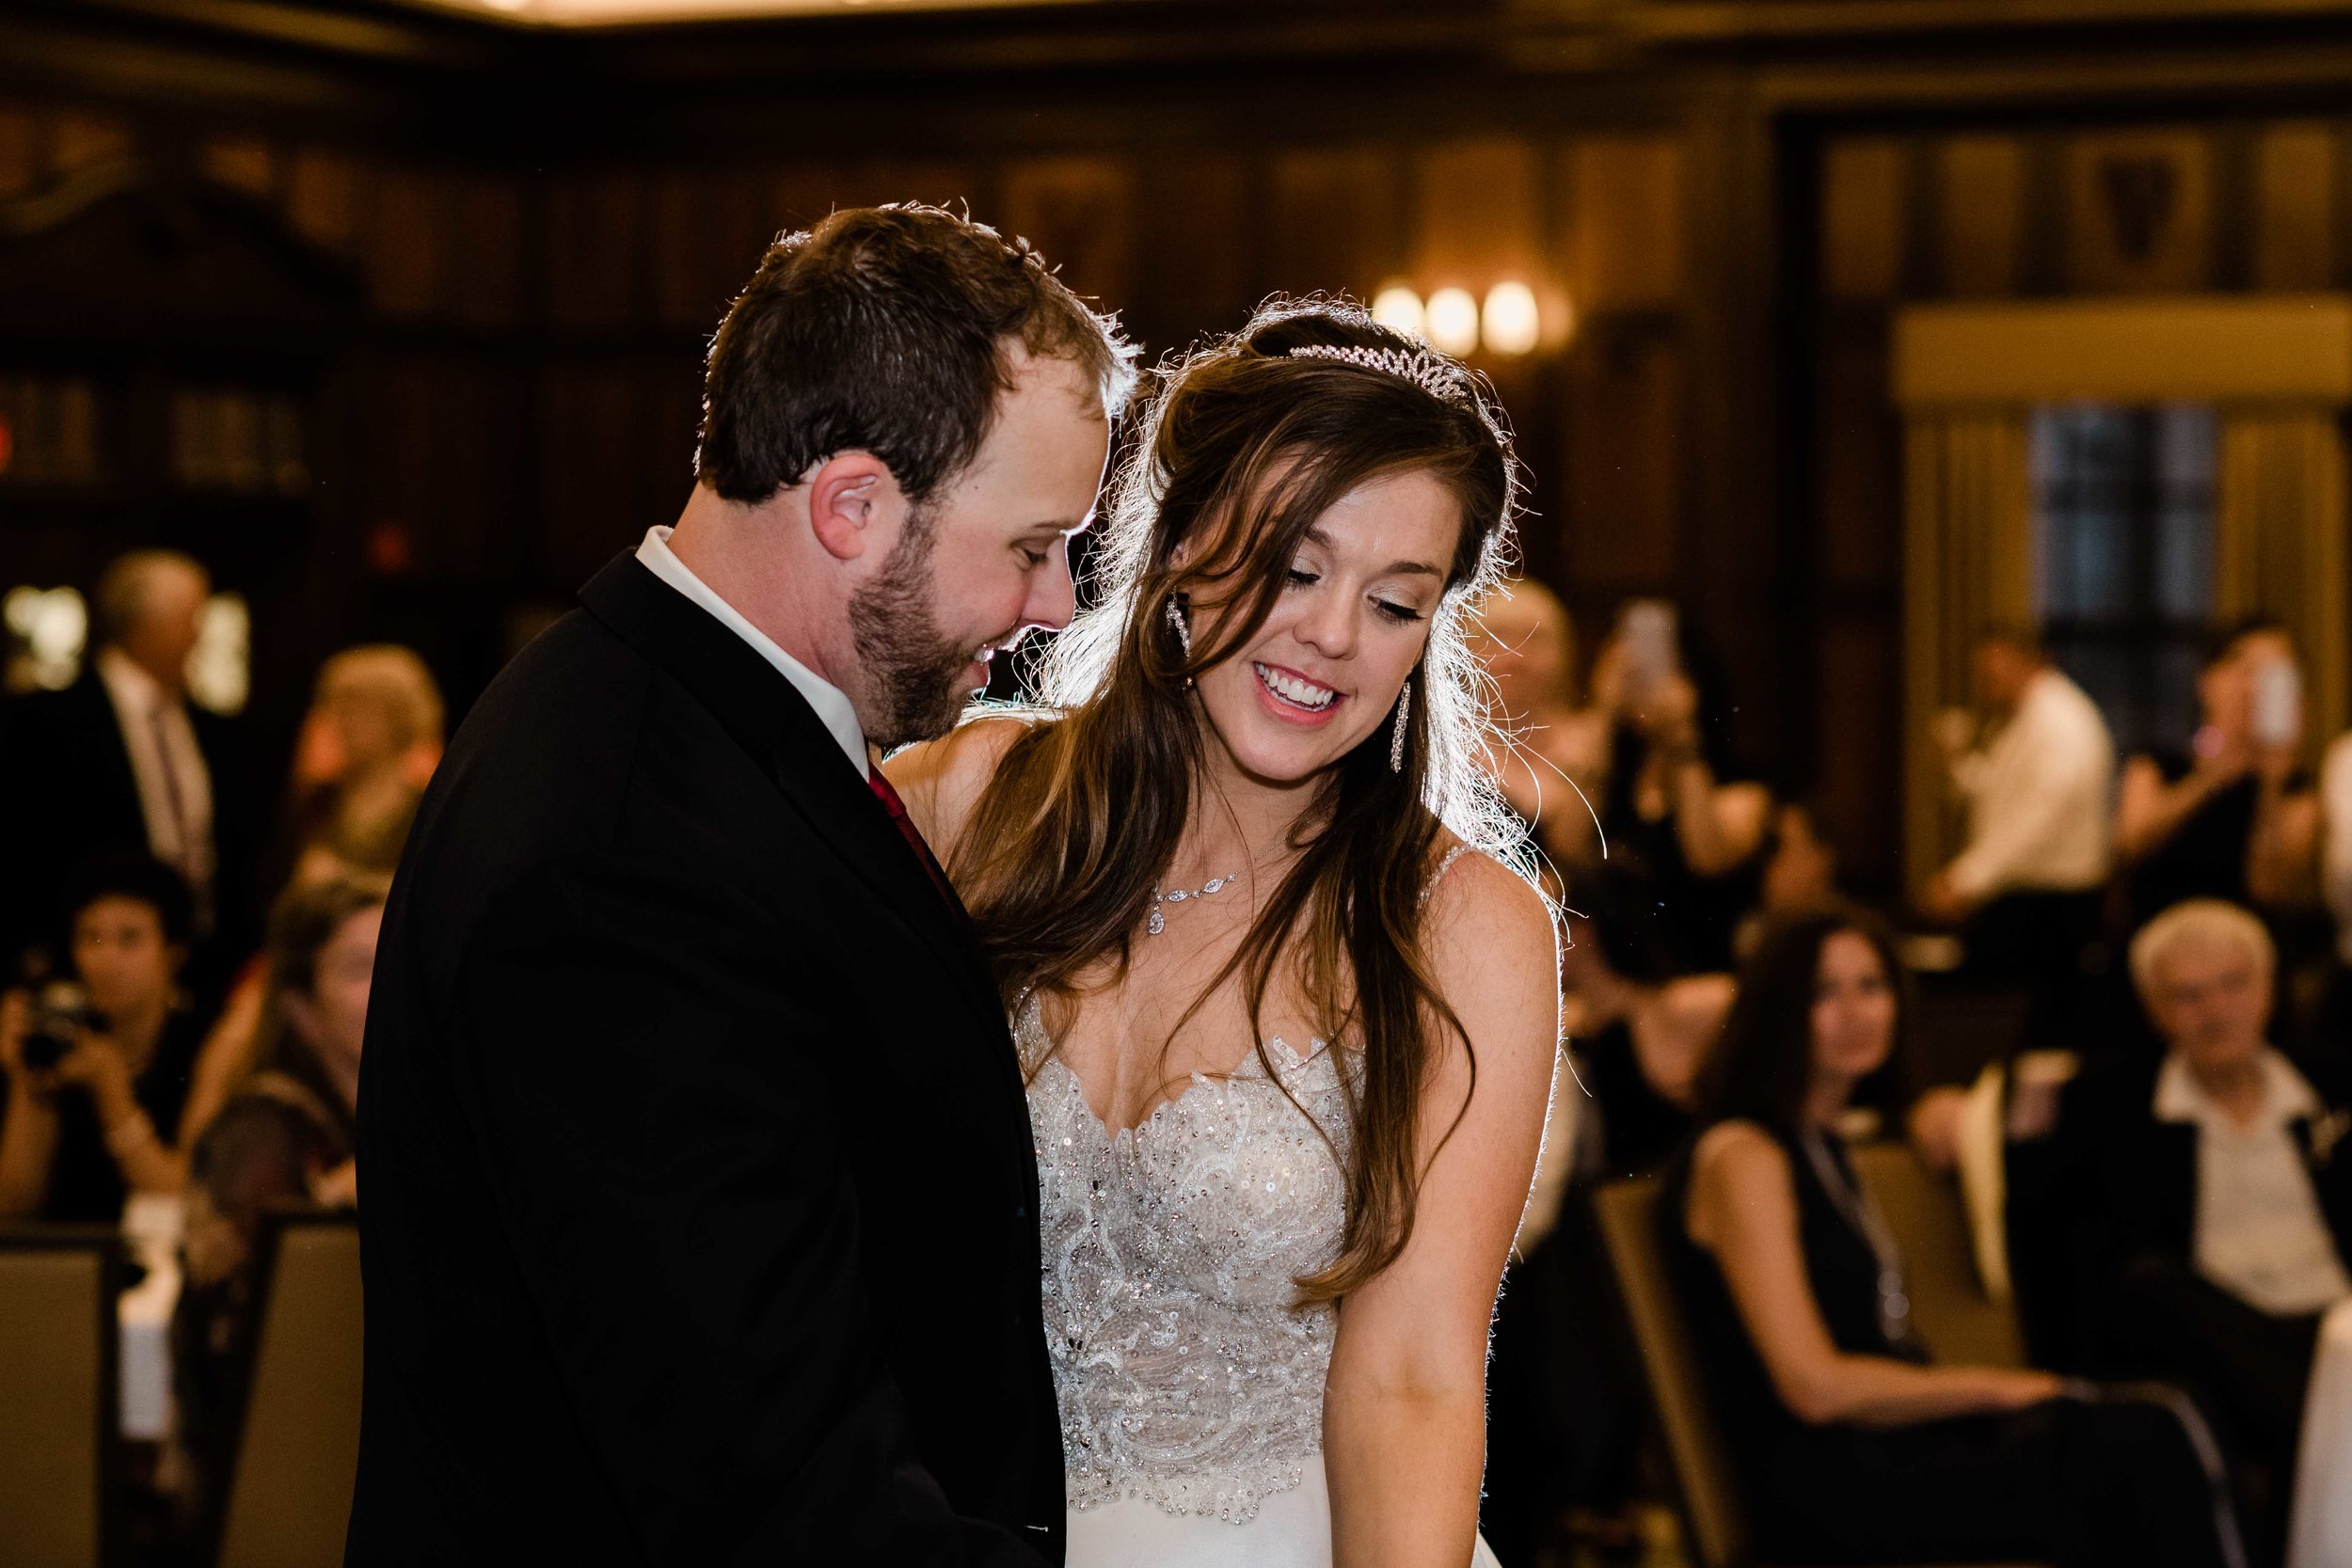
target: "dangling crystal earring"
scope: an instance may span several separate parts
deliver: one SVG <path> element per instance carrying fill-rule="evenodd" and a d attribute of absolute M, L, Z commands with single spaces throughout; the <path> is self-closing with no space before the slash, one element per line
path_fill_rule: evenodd
<path fill-rule="evenodd" d="M 1192 653 L 1192 642 L 1186 619 L 1175 594 L 1171 593 L 1166 602 L 1165 614 L 1176 636 L 1184 655 L 1188 660 Z"/>
<path fill-rule="evenodd" d="M 1392 729 L 1390 760 L 1392 772 L 1401 773 L 1406 741 L 1407 722 L 1411 702 L 1411 687 L 1409 677 L 1402 689 Z"/>
<path fill-rule="evenodd" d="M 1192 655 L 1193 645 L 1186 616 L 1179 602 L 1179 595 L 1171 593 L 1166 602 L 1166 617 L 1174 632 L 1184 658 L 1188 663 Z M 1187 674 L 1184 683 L 1186 689 L 1194 689 L 1194 678 Z"/>

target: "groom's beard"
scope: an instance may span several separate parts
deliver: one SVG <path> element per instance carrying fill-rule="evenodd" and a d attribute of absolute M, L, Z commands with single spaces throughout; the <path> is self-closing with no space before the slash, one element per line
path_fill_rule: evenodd
<path fill-rule="evenodd" d="M 963 678 L 978 642 L 950 641 L 933 618 L 931 557 L 936 520 L 912 511 L 902 536 L 873 579 L 851 595 L 849 610 L 853 643 L 878 711 L 868 722 L 868 739 L 883 750 L 942 736 L 953 728 L 970 694 Z"/>

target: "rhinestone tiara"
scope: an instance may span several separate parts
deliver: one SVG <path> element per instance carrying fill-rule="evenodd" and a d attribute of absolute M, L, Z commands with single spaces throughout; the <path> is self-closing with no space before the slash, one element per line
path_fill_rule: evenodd
<path fill-rule="evenodd" d="M 1356 365 L 1406 380 L 1443 402 L 1466 405 L 1470 397 L 1460 372 L 1451 361 L 1426 348 L 1408 352 L 1400 349 L 1348 346 L 1310 345 L 1290 349 L 1288 356 L 1327 359 Z"/>

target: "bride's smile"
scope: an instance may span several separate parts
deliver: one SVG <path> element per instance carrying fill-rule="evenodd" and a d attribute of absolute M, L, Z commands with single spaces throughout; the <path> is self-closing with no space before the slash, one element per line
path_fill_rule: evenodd
<path fill-rule="evenodd" d="M 1306 780 L 1390 724 L 1406 681 L 1424 652 L 1430 614 L 1443 591 L 1461 530 L 1459 501 L 1425 468 L 1375 476 L 1344 494 L 1308 529 L 1275 608 L 1249 645 L 1199 675 L 1196 688 L 1211 729 L 1243 774 L 1283 783 Z M 1212 634 L 1222 605 L 1197 600 L 1195 609 Z"/>

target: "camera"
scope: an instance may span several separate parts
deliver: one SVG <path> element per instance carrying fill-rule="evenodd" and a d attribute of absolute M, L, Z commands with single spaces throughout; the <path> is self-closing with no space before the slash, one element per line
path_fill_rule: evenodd
<path fill-rule="evenodd" d="M 86 990 L 71 981 L 51 980 L 35 988 L 27 1030 L 21 1046 L 21 1057 L 26 1068 L 42 1072 L 53 1069 L 73 1050 L 81 1032 L 103 1033 L 108 1026 L 108 1019 L 91 1005 Z"/>

